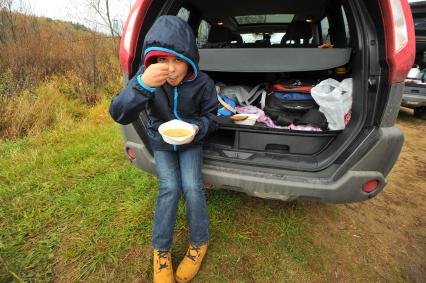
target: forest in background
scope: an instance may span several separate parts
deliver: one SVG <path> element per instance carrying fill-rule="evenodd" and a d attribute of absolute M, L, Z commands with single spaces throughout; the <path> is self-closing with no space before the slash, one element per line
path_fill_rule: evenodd
<path fill-rule="evenodd" d="M 10 1 L 0 1 L 0 139 L 15 139 L 31 134 L 35 134 L 52 127 L 60 121 L 66 119 L 80 120 L 87 115 L 87 109 L 117 93 L 122 88 L 122 76 L 118 58 L 119 37 L 103 34 L 89 29 L 82 25 L 43 17 L 39 17 L 14 11 L 7 6 Z"/>

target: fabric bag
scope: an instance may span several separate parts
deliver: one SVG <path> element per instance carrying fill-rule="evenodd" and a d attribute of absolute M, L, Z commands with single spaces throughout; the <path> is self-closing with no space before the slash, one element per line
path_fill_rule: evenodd
<path fill-rule="evenodd" d="M 291 79 L 289 80 L 285 80 L 279 81 L 271 85 L 269 89 L 271 92 L 278 91 L 305 93 L 310 93 L 311 89 L 320 81 L 301 79 Z"/>
<path fill-rule="evenodd" d="M 256 99 L 263 94 L 267 94 L 265 88 L 266 84 L 262 83 L 257 85 L 252 88 L 248 86 L 240 85 L 227 86 L 223 84 L 219 83 L 217 85 L 220 95 L 224 95 L 236 101 L 238 105 L 246 106 L 253 105 Z"/>
<path fill-rule="evenodd" d="M 274 92 L 266 97 L 264 109 L 265 114 L 267 115 L 279 125 L 282 126 L 287 126 L 299 120 L 301 120 L 305 113 L 310 110 L 318 107 L 315 102 L 311 95 L 306 93 L 290 92 Z"/>
<path fill-rule="evenodd" d="M 320 82 L 320 83 L 311 90 L 312 96 L 319 105 L 319 109 L 325 116 L 327 120 L 329 129 L 332 130 L 343 130 L 350 119 L 352 104 L 353 83 L 352 78 L 345 79 L 341 82 L 330 78 Z"/>

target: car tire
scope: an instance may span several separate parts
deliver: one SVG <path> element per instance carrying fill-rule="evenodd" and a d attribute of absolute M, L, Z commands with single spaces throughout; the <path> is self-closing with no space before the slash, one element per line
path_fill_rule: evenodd
<path fill-rule="evenodd" d="M 414 117 L 421 119 L 426 119 L 426 107 L 419 107 L 414 109 Z"/>

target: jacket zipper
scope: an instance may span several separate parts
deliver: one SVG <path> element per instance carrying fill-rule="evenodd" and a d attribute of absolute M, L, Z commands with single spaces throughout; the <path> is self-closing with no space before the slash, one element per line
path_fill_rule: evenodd
<path fill-rule="evenodd" d="M 178 97 L 179 93 L 178 92 L 178 88 L 176 87 L 174 87 L 174 104 L 173 109 L 175 117 L 179 120 L 182 120 L 177 113 Z M 175 151 L 177 151 L 177 145 L 173 145 L 174 152 Z"/>

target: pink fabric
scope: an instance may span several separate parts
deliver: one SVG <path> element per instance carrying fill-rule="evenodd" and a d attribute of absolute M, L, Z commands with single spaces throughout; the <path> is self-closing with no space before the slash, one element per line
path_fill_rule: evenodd
<path fill-rule="evenodd" d="M 297 125 L 291 124 L 288 128 L 291 130 L 308 131 L 323 131 L 319 128 L 308 125 Z"/>
<path fill-rule="evenodd" d="M 259 122 L 264 123 L 269 127 L 273 128 L 288 129 L 288 127 L 283 127 L 275 125 L 275 124 L 271 119 L 271 118 L 266 115 L 265 115 L 264 111 L 254 106 L 250 105 L 248 106 L 239 106 L 235 107 L 235 108 L 238 113 L 245 114 L 256 114 L 259 116 L 256 121 Z"/>
<path fill-rule="evenodd" d="M 277 126 L 271 119 L 271 118 L 266 115 L 265 115 L 264 111 L 254 106 L 249 105 L 251 106 L 239 106 L 235 107 L 235 108 L 238 113 L 245 114 L 256 114 L 259 116 L 256 121 L 258 122 L 265 123 L 267 126 L 272 128 L 287 129 L 299 131 L 323 131 L 319 128 L 308 125 L 297 125 L 291 124 L 291 125 L 287 127 Z"/>

